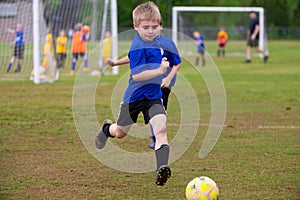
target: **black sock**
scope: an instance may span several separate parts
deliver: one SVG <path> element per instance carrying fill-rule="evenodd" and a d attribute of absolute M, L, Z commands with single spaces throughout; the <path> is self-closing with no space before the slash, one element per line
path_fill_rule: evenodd
<path fill-rule="evenodd" d="M 104 124 L 102 129 L 106 136 L 109 137 L 114 137 L 110 134 L 109 129 L 111 125 L 112 124 L 107 124 L 109 123 L 105 124 Z"/>
<path fill-rule="evenodd" d="M 217 51 L 217 55 L 219 58 L 220 54 L 220 50 Z"/>
<path fill-rule="evenodd" d="M 168 165 L 169 153 L 169 145 L 165 144 L 163 144 L 159 149 L 155 150 L 156 159 L 157 165 L 157 169 L 163 165 Z"/>
<path fill-rule="evenodd" d="M 223 58 L 225 55 L 225 50 L 223 50 L 222 55 L 223 53 Z"/>

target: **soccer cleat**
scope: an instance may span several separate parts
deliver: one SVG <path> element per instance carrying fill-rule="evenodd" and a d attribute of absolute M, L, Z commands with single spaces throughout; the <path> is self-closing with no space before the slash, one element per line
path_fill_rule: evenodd
<path fill-rule="evenodd" d="M 152 140 L 149 145 L 149 148 L 154 149 L 155 147 L 155 142 Z"/>
<path fill-rule="evenodd" d="M 264 57 L 264 63 L 268 63 L 267 62 L 269 58 L 269 56 L 267 55 L 265 56 Z"/>
<path fill-rule="evenodd" d="M 104 133 L 103 128 L 106 124 L 111 124 L 111 121 L 107 119 L 105 121 L 104 119 L 104 123 L 103 121 L 102 127 L 100 131 L 96 136 L 95 140 L 95 144 L 96 148 L 100 149 L 104 148 L 105 145 L 108 138 L 108 136 Z"/>
<path fill-rule="evenodd" d="M 72 69 L 70 72 L 70 76 L 71 74 L 73 76 L 75 73 L 74 69 L 73 71 Z"/>
<path fill-rule="evenodd" d="M 251 63 L 251 60 L 245 60 L 244 63 L 246 64 Z"/>
<path fill-rule="evenodd" d="M 159 168 L 156 173 L 156 184 L 159 186 L 163 186 L 171 176 L 171 170 L 167 165 L 163 165 L 160 167 Z"/>

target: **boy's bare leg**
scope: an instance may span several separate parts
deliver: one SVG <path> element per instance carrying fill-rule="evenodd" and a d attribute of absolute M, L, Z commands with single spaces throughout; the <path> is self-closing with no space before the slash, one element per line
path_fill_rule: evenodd
<path fill-rule="evenodd" d="M 109 137 L 113 137 L 122 138 L 126 135 L 129 130 L 131 126 L 132 125 L 124 126 L 119 126 L 116 124 L 111 124 L 113 123 L 109 120 L 105 120 L 102 125 L 101 129 L 97 135 L 95 139 L 95 144 L 98 149 L 100 149 L 104 148 L 105 145 L 108 138 Z"/>
<path fill-rule="evenodd" d="M 162 114 L 157 114 L 159 115 L 156 115 L 150 119 L 151 126 L 153 127 L 153 131 L 155 135 L 156 139 L 155 148 L 155 152 L 157 165 L 156 184 L 160 186 L 163 186 L 171 176 L 171 171 L 169 167 L 168 166 L 169 152 L 169 148 L 167 136 L 166 125 L 166 115 Z"/>

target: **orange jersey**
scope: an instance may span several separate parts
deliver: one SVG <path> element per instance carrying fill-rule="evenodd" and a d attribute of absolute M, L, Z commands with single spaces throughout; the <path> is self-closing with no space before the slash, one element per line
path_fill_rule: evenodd
<path fill-rule="evenodd" d="M 72 48 L 71 46 L 72 53 L 86 53 L 87 49 L 86 45 L 85 36 L 83 32 L 76 32 L 73 34 L 72 43 Z"/>
<path fill-rule="evenodd" d="M 219 31 L 218 34 L 218 40 L 219 44 L 226 44 L 228 39 L 228 34 L 224 31 Z"/>

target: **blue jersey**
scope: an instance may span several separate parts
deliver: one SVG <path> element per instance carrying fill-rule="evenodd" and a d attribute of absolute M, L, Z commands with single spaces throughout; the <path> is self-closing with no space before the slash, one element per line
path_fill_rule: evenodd
<path fill-rule="evenodd" d="M 169 63 L 169 67 L 168 67 L 166 72 L 163 76 L 163 77 L 167 77 L 171 71 L 173 66 L 176 65 L 180 64 L 181 62 L 177 48 L 173 41 L 169 38 L 165 36 L 161 35 L 160 38 L 160 45 L 163 50 L 163 56 L 161 57 L 166 57 Z M 176 73 L 175 75 L 171 81 L 170 86 L 171 87 L 173 87 L 175 83 L 176 79 Z"/>
<path fill-rule="evenodd" d="M 16 31 L 15 36 L 15 46 L 20 46 L 24 45 L 24 32 L 22 31 Z"/>
<path fill-rule="evenodd" d="M 155 38 L 153 42 L 146 42 L 142 40 L 138 34 L 136 34 L 132 42 L 128 56 L 130 60 L 130 76 L 129 83 L 124 95 L 123 100 L 124 102 L 131 103 L 141 100 L 147 99 L 150 100 L 160 99 L 162 96 L 160 85 L 162 81 L 163 76 L 158 76 L 149 80 L 143 81 L 134 81 L 132 77 L 133 75 L 138 74 L 146 70 L 151 70 L 159 68 L 162 60 L 162 54 L 159 42 L 159 38 Z"/>
<path fill-rule="evenodd" d="M 204 38 L 202 35 L 196 38 L 195 39 L 196 43 L 197 41 L 198 51 L 204 51 L 205 49 Z M 203 42 L 201 44 L 198 42 Z"/>

